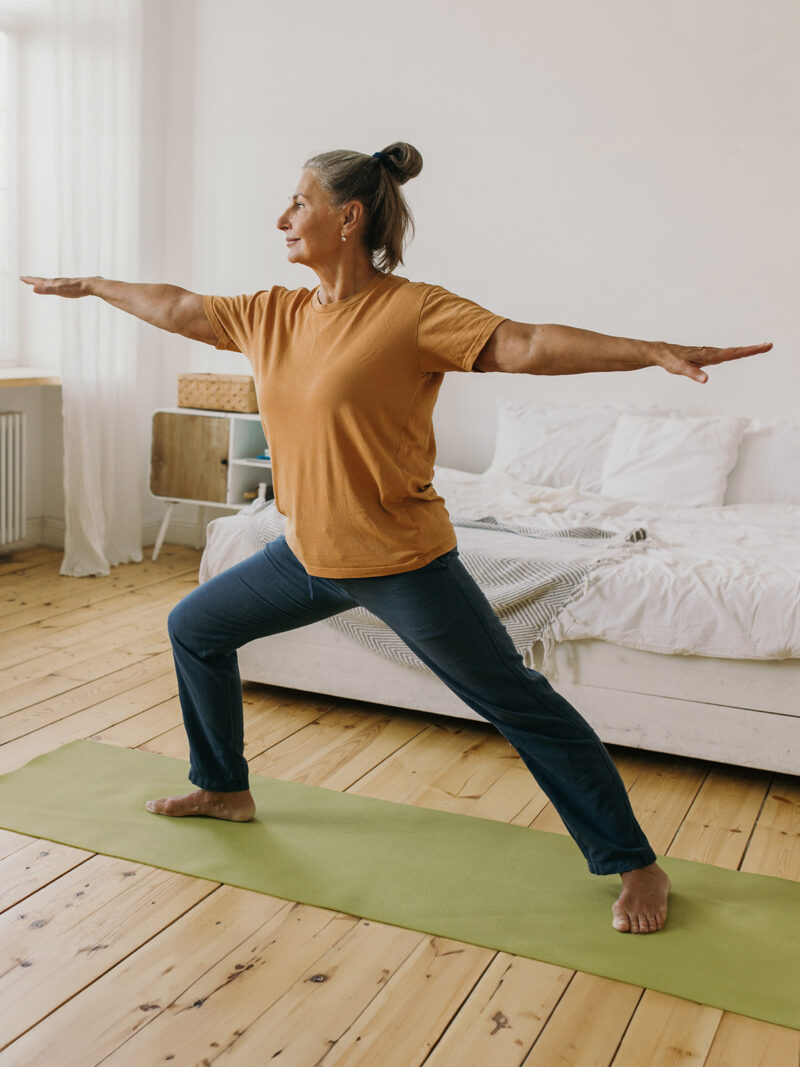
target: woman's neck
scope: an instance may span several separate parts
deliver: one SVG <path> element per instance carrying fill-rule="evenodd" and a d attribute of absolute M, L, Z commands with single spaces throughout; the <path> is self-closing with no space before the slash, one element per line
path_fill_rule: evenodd
<path fill-rule="evenodd" d="M 322 306 L 345 299 L 356 294 L 381 272 L 377 270 L 371 265 L 360 266 L 355 269 L 343 267 L 329 274 L 317 273 L 320 280 L 320 284 L 317 290 L 317 300 Z"/>

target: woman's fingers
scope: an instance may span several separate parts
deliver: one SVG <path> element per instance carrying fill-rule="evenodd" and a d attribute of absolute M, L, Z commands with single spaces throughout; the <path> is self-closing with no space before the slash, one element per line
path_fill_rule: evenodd
<path fill-rule="evenodd" d="M 19 276 L 23 282 L 33 286 L 34 293 L 58 295 L 63 297 L 74 298 L 87 295 L 88 291 L 85 278 L 57 278 L 49 279 L 33 276 Z"/>
<path fill-rule="evenodd" d="M 683 361 L 682 366 L 672 372 L 685 375 L 700 383 L 705 383 L 708 379 L 708 375 L 700 369 L 700 366 L 687 361 Z"/>
<path fill-rule="evenodd" d="M 58 291 L 59 283 L 63 282 L 63 279 L 49 279 L 33 276 L 20 276 L 22 281 L 33 286 L 34 292 L 43 293 L 50 293 Z"/>
<path fill-rule="evenodd" d="M 715 348 L 706 348 L 700 349 L 701 354 L 709 356 L 700 360 L 700 365 L 709 365 L 746 357 L 768 351 L 773 347 L 771 342 L 747 347 Z"/>
<path fill-rule="evenodd" d="M 704 347 L 670 346 L 661 364 L 669 372 L 687 376 L 700 383 L 705 383 L 709 377 L 700 369 L 704 366 L 714 365 L 767 352 L 773 347 L 771 341 L 759 345 L 723 348 Z"/>

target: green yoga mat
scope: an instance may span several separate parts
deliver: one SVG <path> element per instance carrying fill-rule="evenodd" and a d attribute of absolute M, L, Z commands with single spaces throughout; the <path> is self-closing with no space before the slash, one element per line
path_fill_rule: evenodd
<path fill-rule="evenodd" d="M 190 792 L 186 761 L 79 739 L 0 777 L 0 825 L 10 830 L 287 899 L 613 978 L 800 1030 L 800 884 L 773 877 L 743 873 L 685 860 L 658 859 L 674 883 L 666 929 L 646 936 L 617 933 L 611 927 L 611 904 L 619 893 L 620 877 L 590 875 L 581 854 L 570 838 L 487 819 L 432 810 L 251 774 L 250 787 L 258 806 L 255 820 L 236 824 L 206 817 L 172 818 L 147 812 L 146 799 Z"/>

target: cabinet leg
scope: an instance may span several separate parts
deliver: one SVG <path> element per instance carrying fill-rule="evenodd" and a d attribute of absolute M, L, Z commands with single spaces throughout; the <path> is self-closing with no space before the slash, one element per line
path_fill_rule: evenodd
<path fill-rule="evenodd" d="M 153 551 L 152 559 L 154 562 L 157 558 L 165 537 L 171 514 L 176 502 L 170 501 L 167 506 L 166 512 L 162 521 Z"/>
<path fill-rule="evenodd" d="M 196 530 L 195 543 L 195 548 L 200 549 L 204 548 L 205 532 L 205 512 L 206 510 L 204 505 L 199 505 L 198 509 Z"/>

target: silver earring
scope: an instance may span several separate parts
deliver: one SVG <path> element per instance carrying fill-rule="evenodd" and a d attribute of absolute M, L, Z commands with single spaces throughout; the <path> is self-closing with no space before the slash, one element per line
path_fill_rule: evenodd
<path fill-rule="evenodd" d="M 342 242 L 346 242 L 347 238 L 344 236 L 341 237 Z"/>

